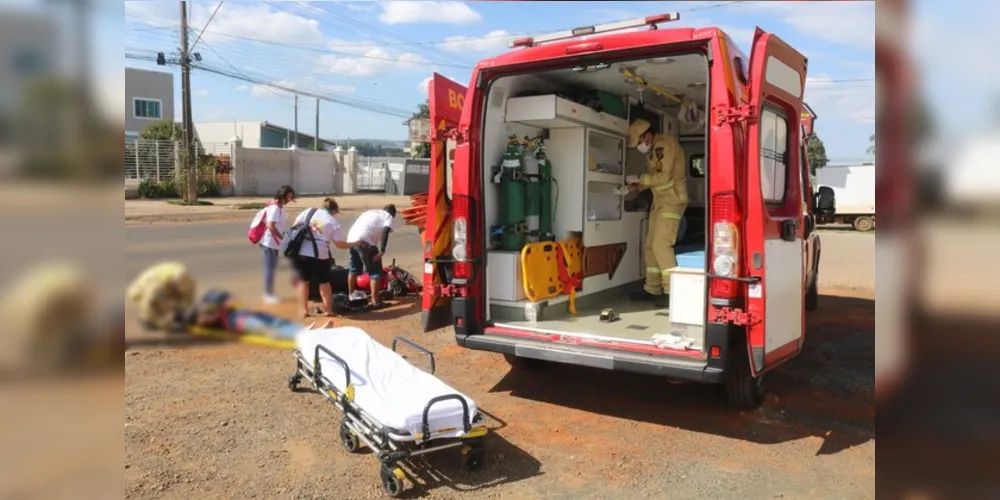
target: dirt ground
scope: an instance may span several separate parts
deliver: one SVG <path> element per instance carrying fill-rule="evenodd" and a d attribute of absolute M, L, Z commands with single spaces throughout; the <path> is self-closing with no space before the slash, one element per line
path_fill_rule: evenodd
<path fill-rule="evenodd" d="M 874 292 L 843 289 L 824 289 L 819 310 L 809 316 L 805 353 L 769 376 L 770 396 L 764 407 L 751 413 L 728 410 L 717 386 L 675 385 L 663 379 L 568 366 L 548 366 L 530 373 L 511 369 L 500 355 L 460 349 L 449 329 L 420 334 L 418 306 L 414 299 L 355 320 L 336 319 L 336 325 L 357 324 L 384 343 L 401 334 L 435 351 L 439 377 L 474 399 L 491 418 L 486 468 L 474 474 L 461 469 L 457 452 L 443 451 L 409 468 L 406 498 L 592 498 L 645 497 L 674 498 L 874 498 L 875 472 L 874 342 L 875 320 Z M 337 433 L 339 415 L 321 396 L 308 392 L 292 393 L 286 383 L 295 363 L 288 352 L 245 346 L 132 336 L 125 364 L 125 498 L 383 498 L 376 459 L 369 453 L 350 455 L 340 448 Z"/>

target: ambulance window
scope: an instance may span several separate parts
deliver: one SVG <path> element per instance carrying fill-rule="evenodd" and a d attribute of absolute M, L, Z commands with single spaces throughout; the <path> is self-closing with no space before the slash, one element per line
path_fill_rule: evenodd
<path fill-rule="evenodd" d="M 770 108 L 765 107 L 762 112 L 760 123 L 761 135 L 760 161 L 761 175 L 761 188 L 765 203 L 781 205 L 785 200 L 787 174 L 789 160 L 788 155 L 788 124 L 786 119 Z"/>
<path fill-rule="evenodd" d="M 695 154 L 690 156 L 689 165 L 689 176 L 695 178 L 705 178 L 705 154 Z"/>

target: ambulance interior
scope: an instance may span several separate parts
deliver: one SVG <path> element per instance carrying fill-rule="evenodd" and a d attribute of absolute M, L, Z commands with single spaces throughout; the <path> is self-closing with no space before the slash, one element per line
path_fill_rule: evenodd
<path fill-rule="evenodd" d="M 704 54 L 686 54 L 633 61 L 624 61 L 499 77 L 488 90 L 483 137 L 484 218 L 487 231 L 501 226 L 504 201 L 497 173 L 504 161 L 509 136 L 543 138 L 554 181 L 552 228 L 556 241 L 578 241 L 577 267 L 584 277 L 574 297 L 578 314 L 570 314 L 567 293 L 532 302 L 524 290 L 525 279 L 537 286 L 539 275 L 550 274 L 556 263 L 549 261 L 550 271 L 541 271 L 535 263 L 522 270 L 521 252 L 504 250 L 495 240 L 487 243 L 487 319 L 496 326 L 540 333 L 557 334 L 607 341 L 662 345 L 689 350 L 703 350 L 705 313 L 706 177 L 707 173 L 706 126 L 709 68 Z M 641 290 L 647 273 L 643 248 L 649 224 L 650 192 L 636 197 L 621 194 L 628 177 L 648 172 L 647 156 L 628 146 L 628 124 L 640 117 L 650 122 L 655 132 L 677 138 L 683 149 L 690 203 L 682 221 L 675 248 L 679 266 L 673 274 L 670 307 L 657 307 L 650 301 L 630 301 L 630 293 Z M 530 152 L 523 157 L 527 174 L 538 174 L 538 163 Z M 601 321 L 601 312 L 610 306 L 620 316 L 616 322 Z M 681 102 L 687 102 L 683 109 L 697 111 L 680 120 Z M 601 91 L 587 100 L 575 96 Z"/>

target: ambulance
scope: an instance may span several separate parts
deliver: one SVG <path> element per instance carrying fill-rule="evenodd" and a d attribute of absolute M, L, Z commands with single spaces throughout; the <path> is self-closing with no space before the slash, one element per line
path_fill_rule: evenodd
<path fill-rule="evenodd" d="M 816 231 L 805 143 L 816 116 L 803 103 L 808 59 L 778 37 L 757 28 L 749 58 L 718 28 L 670 28 L 680 15 L 672 13 L 511 41 L 511 51 L 476 64 L 468 88 L 436 74 L 430 83 L 431 171 L 424 231 L 423 322 L 426 330 L 453 327 L 457 344 L 468 349 L 501 353 L 515 369 L 535 370 L 553 362 L 722 385 L 729 402 L 738 408 L 755 408 L 764 402 L 767 374 L 802 352 L 808 312 L 818 306 L 817 280 L 821 247 Z M 689 201 L 674 248 L 678 265 L 669 272 L 670 304 L 630 301 L 629 294 L 642 288 L 649 205 L 623 189 L 630 177 L 647 172 L 647 156 L 628 146 L 628 125 L 642 117 L 656 133 L 677 138 L 683 149 Z M 524 153 L 524 183 L 539 182 L 551 207 L 525 224 L 510 225 L 510 192 L 498 183 L 519 141 L 537 147 Z M 522 240 L 523 247 L 510 248 L 510 242 Z M 541 174 L 542 157 L 548 166 Z"/>

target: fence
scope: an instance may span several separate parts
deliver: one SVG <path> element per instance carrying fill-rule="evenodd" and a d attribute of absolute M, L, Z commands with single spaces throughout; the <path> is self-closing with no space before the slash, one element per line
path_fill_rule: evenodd
<path fill-rule="evenodd" d="M 180 152 L 183 148 L 179 141 L 163 140 L 126 139 L 124 144 L 125 152 L 125 181 L 133 181 L 152 180 L 156 182 L 166 182 L 173 179 L 179 165 Z M 231 172 L 232 166 L 230 154 L 231 150 L 229 144 L 195 144 L 199 157 L 199 165 L 204 165 L 210 160 L 215 165 L 210 172 L 201 174 L 202 180 L 214 182 L 223 188 L 232 186 Z"/>
<path fill-rule="evenodd" d="M 354 185 L 355 192 L 385 192 L 390 178 L 390 167 L 398 165 L 400 168 L 404 163 L 407 158 L 399 157 L 358 157 L 355 168 Z"/>

